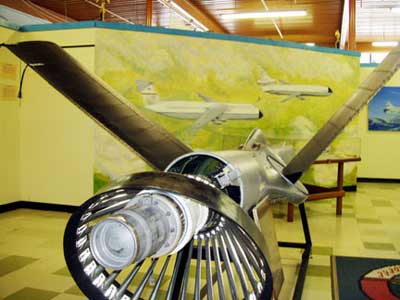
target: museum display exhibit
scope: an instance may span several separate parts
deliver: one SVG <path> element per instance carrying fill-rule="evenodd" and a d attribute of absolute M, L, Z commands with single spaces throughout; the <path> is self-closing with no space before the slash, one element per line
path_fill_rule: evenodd
<path fill-rule="evenodd" d="M 397 244 L 390 249 L 397 254 L 386 258 L 369 258 L 364 252 L 356 257 L 345 251 L 332 251 L 320 242 L 321 235 L 329 241 L 330 220 L 334 220 L 334 231 L 350 231 L 346 239 L 328 243 L 356 248 L 358 240 L 348 239 L 352 231 L 347 222 L 349 208 L 359 196 L 349 195 L 350 202 L 344 201 L 345 191 L 355 190 L 360 173 L 369 180 L 380 177 L 397 178 L 397 167 L 387 169 L 392 157 L 382 157 L 373 150 L 383 146 L 375 139 L 393 139 L 397 130 L 399 88 L 392 83 L 400 66 L 400 45 L 395 45 L 379 64 L 360 66 L 358 52 L 249 37 L 98 21 L 30 25 L 18 27 L 5 23 L 1 26 L 0 72 L 1 104 L 5 103 L 3 133 L 10 141 L 2 151 L 7 154 L 6 167 L 17 165 L 9 174 L 8 185 L 0 195 L 0 222 L 9 220 L 7 214 L 31 209 L 63 211 L 63 246 L 57 244 L 65 260 L 51 276 L 66 276 L 74 285 L 62 293 L 48 292 L 43 299 L 62 299 L 69 291 L 87 299 L 295 299 L 308 299 L 307 278 L 318 272 L 329 271 L 333 299 L 399 299 L 399 266 Z M 0 299 L 13 300 L 41 293 L 39 279 L 13 294 L 11 286 L 5 287 L 1 280 L 8 280 L 13 268 L 25 269 L 18 261 L 26 255 L 16 247 L 5 246 L 15 251 L 15 256 L 0 256 Z M 311 201 L 320 199 L 324 210 L 317 213 L 305 206 Z M 329 253 L 329 265 L 315 266 L 323 252 Z M 381 221 L 358 216 L 357 221 L 375 226 Z M 107 16 L 107 1 L 98 6 L 102 20 Z M 367 157 L 379 156 L 379 161 L 358 166 Z M 374 194 L 377 205 L 388 206 L 388 200 Z M 14 178 L 17 182 L 18 200 L 12 203 Z M 376 241 L 362 242 L 377 249 L 383 246 Z M 19 234 L 15 224 L 2 230 Z M 40 242 L 33 257 L 47 244 Z M 312 238 L 315 230 L 318 238 L 316 246 Z M 369 194 L 367 189 L 353 193 Z M 173 1 L 164 4 L 171 9 Z M 294 230 L 301 236 L 290 235 Z M 374 236 L 382 234 L 377 228 Z M 287 274 L 289 264 L 293 270 Z"/>

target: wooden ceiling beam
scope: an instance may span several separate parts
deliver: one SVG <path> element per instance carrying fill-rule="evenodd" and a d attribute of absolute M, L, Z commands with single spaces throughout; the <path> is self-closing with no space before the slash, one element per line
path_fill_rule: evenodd
<path fill-rule="evenodd" d="M 152 26 L 153 7 L 153 0 L 147 0 L 146 3 L 146 26 Z"/>
<path fill-rule="evenodd" d="M 282 41 L 290 41 L 304 43 L 309 42 L 313 42 L 317 44 L 334 44 L 335 40 L 335 36 L 329 36 L 322 34 L 308 34 L 290 33 L 286 32 L 284 35 L 284 40 Z M 276 32 L 271 32 L 270 34 L 254 35 L 251 36 L 257 38 L 262 38 L 278 40 L 282 40 Z"/>
<path fill-rule="evenodd" d="M 349 29 L 348 46 L 349 50 L 356 50 L 356 0 L 349 0 Z"/>
<path fill-rule="evenodd" d="M 209 29 L 209 31 L 213 32 L 222 33 L 229 33 L 227 30 L 214 19 L 210 16 L 202 9 L 200 7 L 196 6 L 189 1 L 187 0 L 174 0 L 174 4 L 175 3 L 200 22 Z"/>

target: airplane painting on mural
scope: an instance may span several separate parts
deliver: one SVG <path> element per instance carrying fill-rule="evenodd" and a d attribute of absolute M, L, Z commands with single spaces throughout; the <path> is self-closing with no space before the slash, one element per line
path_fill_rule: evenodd
<path fill-rule="evenodd" d="M 156 113 L 179 119 L 189 119 L 196 120 L 191 127 L 194 129 L 198 129 L 210 122 L 219 125 L 228 120 L 256 120 L 262 118 L 263 116 L 262 112 L 253 104 L 236 104 L 219 102 L 199 93 L 197 94 L 202 100 L 202 102 L 181 100 L 164 100 L 166 101 L 161 100 L 152 82 L 137 80 L 136 83 L 137 88 L 143 97 L 145 108 Z"/>
<path fill-rule="evenodd" d="M 296 98 L 304 100 L 309 96 L 315 96 L 319 97 L 324 96 L 330 96 L 333 92 L 331 88 L 327 86 L 318 85 L 310 84 L 296 84 L 290 83 L 272 78 L 264 71 L 263 71 L 260 78 L 257 82 L 263 92 L 278 95 L 284 95 L 288 96 L 280 101 L 285 102 L 291 99 Z"/>
<path fill-rule="evenodd" d="M 400 87 L 383 87 L 375 96 L 368 106 L 368 129 L 372 131 L 400 131 Z"/>

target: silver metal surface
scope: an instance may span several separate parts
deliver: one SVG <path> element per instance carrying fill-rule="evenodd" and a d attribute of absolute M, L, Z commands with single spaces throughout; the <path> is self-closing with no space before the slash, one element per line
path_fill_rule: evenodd
<path fill-rule="evenodd" d="M 206 264 L 206 277 L 207 295 L 207 299 L 209 300 L 213 300 L 214 296 L 213 295 L 213 288 L 212 290 L 213 282 L 211 264 L 211 258 L 210 239 L 210 233 L 206 233 L 208 234 L 205 234 L 205 244 Z"/>
<path fill-rule="evenodd" d="M 18 57 L 27 64 L 50 84 L 103 127 L 129 147 L 155 168 L 162 170 L 175 158 L 191 151 L 189 147 L 176 138 L 166 130 L 146 117 L 135 107 L 99 78 L 87 70 L 63 49 L 52 42 L 36 41 L 30 41 L 14 44 L 4 45 Z"/>
<path fill-rule="evenodd" d="M 217 234 L 216 236 L 218 240 L 219 248 L 221 251 L 223 261 L 226 268 L 227 275 L 230 289 L 231 296 L 234 300 L 238 299 L 238 294 L 236 286 L 234 277 L 234 273 L 231 265 L 231 261 L 228 254 L 227 250 L 227 246 L 220 232 L 220 230 L 217 230 Z"/>
<path fill-rule="evenodd" d="M 167 167 L 166 171 L 176 172 L 185 174 L 187 169 L 193 170 L 193 168 L 186 168 L 192 161 L 196 161 L 201 168 L 198 169 L 210 169 L 207 165 L 216 164 L 212 160 L 220 162 L 220 166 L 209 174 L 195 174 L 208 177 L 216 186 L 223 190 L 229 187 L 235 187 L 240 190 L 240 201 L 237 201 L 245 211 L 249 211 L 253 207 L 266 196 L 270 202 L 286 201 L 295 204 L 299 204 L 305 201 L 308 195 L 306 188 L 299 182 L 293 183 L 282 175 L 282 170 L 285 166 L 284 161 L 265 144 L 260 147 L 261 138 L 257 138 L 257 144 L 259 148 L 251 150 L 237 150 L 213 152 L 193 152 L 177 158 Z M 229 189 L 226 191 L 229 196 Z M 224 182 L 223 186 L 220 181 Z"/>
<path fill-rule="evenodd" d="M 197 253 L 196 268 L 195 279 L 194 296 L 195 300 L 200 300 L 200 290 L 202 267 L 201 263 L 202 261 L 202 244 L 203 240 L 201 236 L 198 236 L 194 238 L 197 242 Z"/>
<path fill-rule="evenodd" d="M 151 294 L 149 299 L 152 300 L 156 300 L 158 294 L 160 290 L 161 285 L 165 276 L 167 270 L 171 257 L 172 256 L 168 256 L 166 260 L 160 273 L 154 288 Z"/>
<path fill-rule="evenodd" d="M 96 224 L 90 235 L 90 244 L 93 255 L 95 258 L 102 266 L 116 270 L 119 270 L 132 264 L 138 255 L 138 244 L 139 242 L 134 229 L 122 219 L 115 218 L 111 218 L 102 221 Z M 143 240 L 144 244 L 146 241 L 144 238 Z"/>
<path fill-rule="evenodd" d="M 180 300 L 184 300 L 186 298 L 188 286 L 189 278 L 189 273 L 191 261 L 189 258 L 186 262 L 184 272 L 183 279 L 183 283 L 182 292 L 180 296 Z M 193 250 L 194 244 L 194 239 L 192 239 L 189 245 L 189 248 L 188 257 L 192 257 Z"/>
<path fill-rule="evenodd" d="M 212 229 L 211 234 L 213 238 L 211 239 L 212 243 L 213 255 L 214 255 L 215 267 L 217 275 L 218 289 L 218 291 L 220 299 L 225 299 L 224 283 L 222 267 L 226 268 L 225 267 L 225 265 L 221 263 L 220 257 L 215 236 L 216 233 L 214 229 L 213 231 Z"/>

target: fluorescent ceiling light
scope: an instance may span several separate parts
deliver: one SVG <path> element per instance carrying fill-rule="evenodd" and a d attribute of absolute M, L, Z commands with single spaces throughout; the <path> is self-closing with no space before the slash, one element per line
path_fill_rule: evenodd
<path fill-rule="evenodd" d="M 308 42 L 304 44 L 311 47 L 315 46 L 315 43 L 313 42 Z"/>
<path fill-rule="evenodd" d="M 395 41 L 374 41 L 376 42 L 372 42 L 372 46 L 377 47 L 394 47 L 398 45 L 399 43 Z"/>
<path fill-rule="evenodd" d="M 197 30 L 204 31 L 208 31 L 208 28 L 203 24 L 195 18 L 173 1 L 171 0 L 158 0 L 161 4 L 175 12 L 176 15 L 180 17 L 183 21 L 189 24 Z"/>
<path fill-rule="evenodd" d="M 241 13 L 231 14 L 227 14 L 221 15 L 222 20 L 223 19 L 247 19 L 266 18 L 270 18 L 291 17 L 299 17 L 308 15 L 306 10 L 291 10 L 289 11 L 279 11 L 257 12 Z"/>
<path fill-rule="evenodd" d="M 393 9 L 392 7 L 390 11 L 393 13 L 400 13 L 400 7 L 393 7 Z"/>

